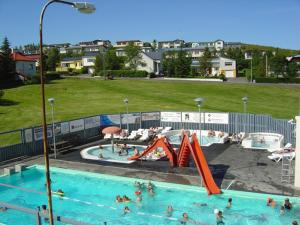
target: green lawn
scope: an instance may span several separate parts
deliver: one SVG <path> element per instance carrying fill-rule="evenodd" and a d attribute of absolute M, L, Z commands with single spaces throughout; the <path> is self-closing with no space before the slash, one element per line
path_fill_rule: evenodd
<path fill-rule="evenodd" d="M 236 112 L 243 112 L 243 105 L 241 99 L 244 96 L 249 96 L 248 111 L 252 113 L 263 114 L 270 114 L 277 118 L 283 118 L 290 119 L 299 113 L 300 86 L 292 86 L 268 85 L 264 86 L 258 85 L 219 83 L 209 83 L 174 81 L 144 80 L 115 80 L 111 81 L 88 79 L 81 79 L 72 78 L 53 81 L 46 85 L 46 98 L 55 97 L 55 120 L 58 121 L 92 115 L 106 113 L 117 113 L 126 111 L 123 100 L 127 96 L 129 100 L 129 111 L 175 110 L 180 111 L 187 111 L 185 110 L 198 111 L 193 99 L 197 97 L 201 97 L 205 98 L 203 109 L 207 111 Z M 39 85 L 28 85 L 15 88 L 6 89 L 4 97 L 0 106 L 0 132 L 40 124 L 41 118 L 41 112 L 40 108 L 41 102 Z M 50 121 L 50 108 L 47 102 L 47 109 L 48 121 Z"/>

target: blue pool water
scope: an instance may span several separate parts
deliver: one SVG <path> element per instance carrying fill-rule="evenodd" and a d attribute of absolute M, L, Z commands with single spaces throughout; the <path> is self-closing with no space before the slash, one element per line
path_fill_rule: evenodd
<path fill-rule="evenodd" d="M 215 143 L 219 143 L 221 139 L 219 137 L 215 136 L 211 137 L 205 136 L 201 136 L 201 141 L 200 142 L 201 146 L 209 146 L 211 144 Z M 179 135 L 171 135 L 173 136 L 169 136 L 168 138 L 171 144 L 180 145 L 181 143 L 181 136 Z M 198 140 L 200 140 L 199 137 L 200 137 L 198 134 L 197 136 Z"/>
<path fill-rule="evenodd" d="M 221 195 L 208 196 L 205 190 L 199 187 L 173 184 L 160 182 L 153 182 L 155 185 L 155 197 L 150 197 L 145 190 L 142 195 L 143 199 L 142 204 L 138 205 L 134 203 L 115 203 L 115 196 L 125 194 L 135 200 L 134 192 L 135 188 L 133 184 L 136 179 L 125 178 L 71 170 L 51 168 L 52 189 L 55 190 L 62 188 L 66 194 L 63 200 L 57 196 L 53 196 L 53 206 L 55 214 L 85 222 L 102 225 L 105 220 L 110 225 L 178 225 L 183 212 L 187 212 L 191 220 L 186 224 L 215 224 L 215 217 L 213 212 L 216 207 L 223 211 L 225 224 L 240 225 L 272 225 L 291 224 L 291 221 L 296 220 L 300 221 L 300 200 L 295 198 L 289 198 L 294 205 L 294 208 L 281 217 L 279 213 L 279 205 L 276 208 L 266 207 L 266 197 L 273 197 L 280 204 L 284 198 L 283 196 L 272 196 L 260 194 L 231 191 L 227 191 Z M 35 209 L 37 206 L 48 203 L 45 193 L 45 186 L 44 171 L 41 167 L 37 166 L 29 169 L 23 172 L 8 176 L 0 177 L 0 183 L 10 184 L 31 190 L 31 192 L 0 186 L 0 201 L 6 202 Z M 11 210 L 0 213 L 0 222 L 10 225 L 25 225 L 34 224 L 35 219 L 31 216 Z M 174 211 L 172 217 L 166 217 L 165 212 L 168 204 L 173 205 Z M 228 197 L 233 197 L 233 205 L 231 209 L 225 209 Z M 123 216 L 123 209 L 126 204 L 133 211 Z M 207 206 L 194 206 L 192 202 L 207 203 Z M 33 191 L 42 193 L 33 193 Z"/>
<path fill-rule="evenodd" d="M 134 154 L 133 147 L 135 146 L 141 153 L 146 147 L 147 146 L 131 145 L 127 145 L 128 149 L 128 156 L 125 152 L 120 155 L 118 153 L 119 149 L 115 147 L 113 153 L 111 145 L 102 145 L 102 148 L 104 149 L 99 149 L 99 146 L 96 146 L 90 149 L 87 153 L 94 156 L 98 157 L 100 153 L 101 152 L 105 160 L 113 160 L 124 161 L 128 161 L 128 158 Z"/>

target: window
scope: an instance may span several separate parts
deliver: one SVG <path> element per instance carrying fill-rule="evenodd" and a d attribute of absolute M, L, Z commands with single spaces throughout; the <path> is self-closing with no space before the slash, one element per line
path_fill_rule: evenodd
<path fill-rule="evenodd" d="M 225 66 L 232 66 L 232 62 L 225 62 Z"/>
<path fill-rule="evenodd" d="M 87 62 L 93 63 L 95 60 L 96 59 L 89 59 L 91 58 L 87 59 Z"/>
<path fill-rule="evenodd" d="M 29 70 L 33 70 L 34 66 L 33 68 L 33 64 L 29 64 Z"/>

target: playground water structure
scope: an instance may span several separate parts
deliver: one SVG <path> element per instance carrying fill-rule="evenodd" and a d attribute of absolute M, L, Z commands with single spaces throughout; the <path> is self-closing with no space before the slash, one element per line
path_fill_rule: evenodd
<path fill-rule="evenodd" d="M 262 133 L 259 132 L 255 133 L 249 133 L 248 137 L 244 138 L 242 142 L 242 146 L 245 148 L 253 149 L 270 150 L 277 150 L 281 149 L 284 145 L 284 136 L 280 134 L 272 133 Z"/>
<path fill-rule="evenodd" d="M 116 195 L 126 195 L 133 200 L 135 200 L 135 193 L 134 181 L 144 182 L 147 186 L 148 181 L 122 177 L 113 176 L 75 170 L 63 169 L 51 167 L 52 190 L 63 189 L 65 196 L 61 197 L 53 194 L 53 207 L 55 215 L 63 215 L 65 217 L 92 224 L 102 224 L 105 220 L 107 224 L 122 225 L 133 225 L 137 224 L 150 225 L 158 224 L 165 225 L 175 225 L 180 224 L 180 219 L 185 211 L 188 213 L 190 220 L 187 224 L 215 224 L 215 220 L 214 209 L 218 209 L 223 211 L 224 219 L 225 224 L 236 225 L 273 225 L 290 224 L 294 220 L 300 221 L 300 199 L 292 197 L 289 198 L 293 205 L 293 209 L 281 216 L 279 212 L 281 204 L 286 197 L 282 196 L 253 193 L 227 190 L 221 195 L 212 195 L 208 196 L 203 188 L 195 186 L 151 181 L 155 186 L 155 197 L 150 197 L 145 189 L 142 190 L 142 203 L 139 205 L 133 202 L 125 203 L 116 203 L 115 200 Z M 0 201 L 33 209 L 47 202 L 46 192 L 44 184 L 44 167 L 37 165 L 31 167 L 24 171 L 10 175 L 0 177 Z M 6 212 L 0 213 L 0 221 L 6 225 L 15 224 L 22 225 L 35 224 L 35 217 L 30 215 L 9 209 Z M 267 197 L 273 198 L 278 204 L 275 208 L 265 206 Z M 174 209 L 173 214 L 169 217 L 166 216 L 166 209 L 168 205 L 172 205 Z M 227 199 L 232 197 L 233 203 L 231 209 L 226 209 Z M 127 205 L 131 211 L 124 216 L 123 209 Z M 193 203 L 206 203 L 206 206 L 201 206 Z"/>
<path fill-rule="evenodd" d="M 133 148 L 135 147 L 141 152 L 148 146 L 134 145 L 127 145 L 128 152 L 128 156 L 124 151 L 121 155 L 117 154 L 120 149 L 118 147 L 114 147 L 114 152 L 113 152 L 111 144 L 106 144 L 108 145 L 101 145 L 102 149 L 99 148 L 99 146 L 95 146 L 83 149 L 80 153 L 82 158 L 91 160 L 104 161 L 109 162 L 122 163 L 129 164 L 135 162 L 127 159 L 127 158 L 132 155 L 133 155 Z M 102 154 L 103 158 L 99 158 L 100 153 Z"/>
<path fill-rule="evenodd" d="M 210 136 L 208 135 L 209 131 L 207 130 L 201 130 L 201 140 L 200 138 L 200 134 L 199 130 L 189 130 L 191 131 L 187 131 L 191 134 L 196 133 L 197 135 L 198 140 L 200 140 L 201 147 L 202 146 L 209 146 L 213 144 L 222 144 L 228 141 L 228 133 L 225 133 L 224 131 L 224 135 L 223 137 L 219 137 L 219 135 L 220 131 L 215 131 L 215 136 Z M 182 137 L 182 131 L 180 130 L 173 130 L 162 134 L 164 135 L 168 138 L 169 142 L 173 145 L 180 145 Z"/>

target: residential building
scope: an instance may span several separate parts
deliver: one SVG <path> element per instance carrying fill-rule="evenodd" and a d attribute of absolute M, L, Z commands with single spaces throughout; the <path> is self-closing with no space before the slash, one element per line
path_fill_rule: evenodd
<path fill-rule="evenodd" d="M 176 39 L 177 40 L 169 41 L 159 41 L 158 44 L 158 49 L 162 49 L 167 48 L 167 49 L 172 48 L 177 48 L 184 47 L 185 42 L 184 40 Z"/>
<path fill-rule="evenodd" d="M 286 57 L 286 60 L 289 62 L 297 62 L 295 63 L 300 64 L 300 54 L 296 55 Z"/>
<path fill-rule="evenodd" d="M 236 76 L 236 62 L 235 60 L 223 57 L 216 57 L 211 60 L 211 67 L 209 71 L 208 70 L 208 74 L 215 76 L 218 76 L 222 74 L 225 75 L 226 78 L 235 78 Z M 193 60 L 192 63 L 192 67 L 196 68 L 196 70 L 198 70 L 200 65 L 199 60 Z"/>
<path fill-rule="evenodd" d="M 39 67 L 40 59 L 40 54 L 24 54 L 26 57 L 34 61 L 35 61 L 35 67 L 38 68 Z"/>
<path fill-rule="evenodd" d="M 61 62 L 60 65 L 61 66 L 56 68 L 57 71 L 68 71 L 69 69 L 73 69 L 78 70 L 82 68 L 83 67 L 82 58 L 83 57 L 66 57 L 68 58 L 64 58 Z"/>
<path fill-rule="evenodd" d="M 95 45 L 102 46 L 107 47 L 105 48 L 111 47 L 111 42 L 108 40 L 102 40 L 96 39 L 98 40 L 89 41 L 79 42 L 79 46 L 88 46 Z"/>
<path fill-rule="evenodd" d="M 137 69 L 138 70 L 144 70 L 148 72 L 149 73 L 159 74 L 161 72 L 162 68 L 161 61 L 162 57 L 162 53 L 161 51 L 151 52 L 143 52 L 142 50 L 141 55 L 142 59 L 140 60 L 144 63 L 143 64 L 138 66 Z"/>
<path fill-rule="evenodd" d="M 106 47 L 105 47 L 101 45 L 88 45 L 82 46 L 77 45 L 73 46 L 70 46 L 66 48 L 62 48 L 60 49 L 60 53 L 73 53 L 80 54 L 90 52 L 102 52 L 106 51 Z"/>
<path fill-rule="evenodd" d="M 121 41 L 117 41 L 116 43 L 117 44 L 112 47 L 119 48 L 123 48 L 131 43 L 134 43 L 132 44 L 139 47 L 143 47 L 143 42 L 139 40 L 125 40 Z"/>
<path fill-rule="evenodd" d="M 82 66 L 87 68 L 89 74 L 93 74 L 94 72 L 94 68 L 96 57 L 99 53 L 93 52 L 89 52 L 91 53 L 87 53 L 83 56 L 82 57 Z"/>
<path fill-rule="evenodd" d="M 28 57 L 23 54 L 18 52 L 14 52 L 13 54 L 12 52 L 12 58 L 15 63 L 16 72 L 21 75 L 24 76 L 34 76 L 36 73 L 36 67 L 35 65 L 36 61 Z"/>
<path fill-rule="evenodd" d="M 192 48 L 202 47 L 205 48 L 205 47 L 212 48 L 217 49 L 215 50 L 219 51 L 225 48 L 239 48 L 243 45 L 242 44 L 241 42 L 226 42 L 220 39 L 219 39 L 215 41 L 205 42 L 192 42 L 191 45 Z"/>

